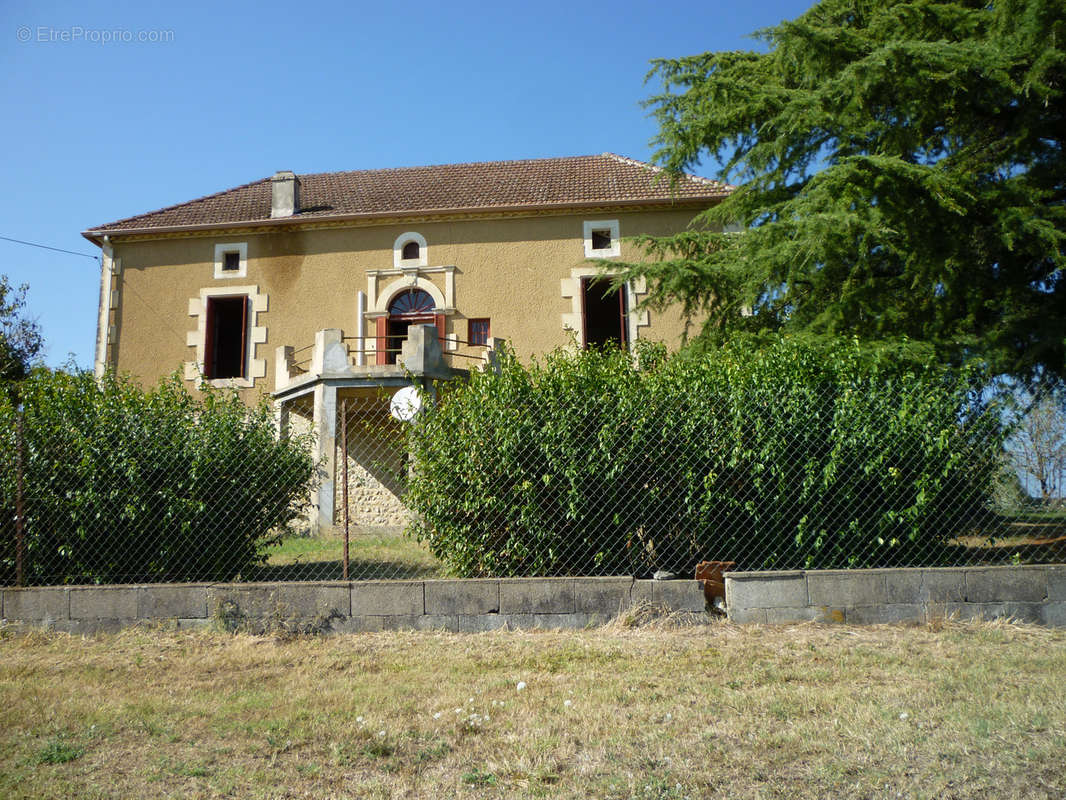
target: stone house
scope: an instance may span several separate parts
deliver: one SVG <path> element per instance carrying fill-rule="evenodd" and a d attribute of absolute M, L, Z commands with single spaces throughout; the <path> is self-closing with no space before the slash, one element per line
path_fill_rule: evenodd
<path fill-rule="evenodd" d="M 730 186 L 688 175 L 671 184 L 655 167 L 609 153 L 590 156 L 297 175 L 288 171 L 187 202 L 88 229 L 82 234 L 103 250 L 95 369 L 129 372 L 149 384 L 179 368 L 189 383 L 237 388 L 249 401 L 270 392 L 282 425 L 306 423 L 316 431 L 324 477 L 317 501 L 320 525 L 333 521 L 337 407 L 339 400 L 383 409 L 383 395 L 416 379 L 452 378 L 482 362 L 501 338 L 523 359 L 561 346 L 617 343 L 627 347 L 640 338 L 677 343 L 684 323 L 677 311 L 654 314 L 635 308 L 645 288 L 635 283 L 614 294 L 591 259 L 637 259 L 640 255 L 624 237 L 682 230 L 695 214 L 727 196 Z M 389 481 L 365 476 L 387 504 Z"/>

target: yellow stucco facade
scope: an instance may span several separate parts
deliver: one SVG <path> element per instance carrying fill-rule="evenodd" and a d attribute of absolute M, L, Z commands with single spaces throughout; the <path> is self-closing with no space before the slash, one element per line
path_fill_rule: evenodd
<path fill-rule="evenodd" d="M 114 263 L 109 298 L 102 317 L 107 338 L 104 354 L 107 365 L 149 384 L 178 369 L 191 384 L 198 382 L 203 353 L 205 297 L 247 294 L 250 298 L 247 387 L 241 390 L 249 401 L 275 389 L 275 349 L 283 344 L 303 349 L 313 343 L 316 330 L 339 327 L 348 336 L 365 336 L 372 348 L 376 316 L 400 288 L 419 284 L 444 301 L 445 333 L 456 340 L 467 340 L 469 318 L 490 318 L 491 336 L 505 339 L 522 360 L 568 344 L 580 335 L 580 304 L 574 297 L 575 280 L 598 273 L 586 255 L 587 221 L 616 222 L 620 243 L 616 260 L 639 260 L 641 253 L 625 238 L 639 234 L 666 234 L 683 230 L 704 205 L 595 208 L 557 212 L 527 212 L 507 216 L 484 213 L 452 218 L 403 218 L 369 221 L 341 221 L 223 228 L 205 231 L 112 236 L 109 245 Z M 631 330 L 638 338 L 664 341 L 674 348 L 680 343 L 685 324 L 677 311 L 633 313 Z M 394 249 L 404 233 L 415 233 L 424 240 L 419 264 L 399 263 Z M 242 251 L 241 270 L 220 273 L 216 263 L 218 244 Z M 447 347 L 453 355 L 480 355 L 484 349 L 454 342 Z M 359 322 L 359 292 L 366 298 L 361 330 Z M 468 367 L 470 359 L 452 358 L 456 367 Z"/>

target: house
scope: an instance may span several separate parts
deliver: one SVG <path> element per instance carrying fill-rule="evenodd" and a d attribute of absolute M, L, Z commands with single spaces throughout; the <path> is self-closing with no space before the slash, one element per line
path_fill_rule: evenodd
<path fill-rule="evenodd" d="M 315 424 L 325 477 L 317 504 L 324 525 L 334 518 L 335 427 L 337 398 L 366 399 L 416 378 L 437 379 L 458 375 L 483 358 L 503 338 L 521 359 L 562 346 L 616 343 L 626 346 L 641 338 L 677 343 L 684 323 L 677 311 L 654 314 L 635 308 L 645 288 L 637 283 L 613 294 L 592 259 L 638 259 L 640 254 L 623 238 L 639 234 L 666 234 L 683 229 L 695 214 L 727 196 L 730 186 L 688 175 L 670 184 L 656 167 L 612 154 L 590 156 L 297 175 L 289 171 L 183 203 L 92 228 L 82 234 L 103 252 L 95 369 L 128 372 L 149 383 L 180 368 L 187 382 L 237 388 L 248 400 L 271 392 L 283 426 L 298 418 Z"/>

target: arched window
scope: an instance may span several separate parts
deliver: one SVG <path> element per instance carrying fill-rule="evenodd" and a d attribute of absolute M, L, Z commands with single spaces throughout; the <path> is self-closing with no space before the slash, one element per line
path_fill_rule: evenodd
<path fill-rule="evenodd" d="M 429 323 L 437 324 L 439 333 L 443 322 L 443 315 L 437 315 L 434 301 L 430 294 L 424 290 L 412 287 L 399 293 L 389 302 L 386 326 L 385 353 L 379 355 L 379 363 L 395 364 L 410 326 Z"/>
<path fill-rule="evenodd" d="M 390 303 L 388 312 L 390 316 L 415 314 L 419 315 L 432 314 L 435 307 L 434 302 L 429 293 L 421 289 L 410 289 L 396 295 Z"/>
<path fill-rule="evenodd" d="M 399 235 L 394 242 L 393 249 L 394 268 L 423 267 L 427 266 L 428 247 L 425 237 L 415 231 L 408 231 Z"/>

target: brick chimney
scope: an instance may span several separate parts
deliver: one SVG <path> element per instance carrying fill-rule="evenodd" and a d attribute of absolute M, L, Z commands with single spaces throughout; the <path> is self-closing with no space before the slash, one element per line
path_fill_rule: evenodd
<path fill-rule="evenodd" d="M 292 216 L 299 211 L 299 194 L 300 180 L 293 171 L 277 171 L 271 180 L 272 190 L 271 218 L 279 218 Z"/>

